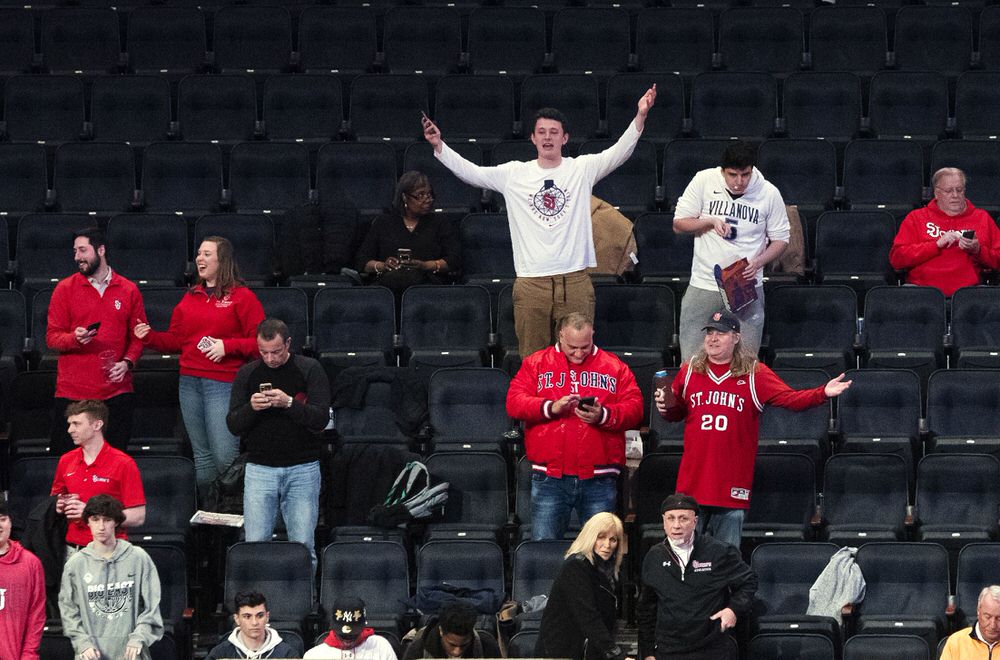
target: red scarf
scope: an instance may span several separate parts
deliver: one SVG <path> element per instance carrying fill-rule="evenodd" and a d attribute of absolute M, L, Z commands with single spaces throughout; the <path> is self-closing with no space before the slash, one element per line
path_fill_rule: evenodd
<path fill-rule="evenodd" d="M 324 640 L 324 644 L 328 645 L 332 647 L 344 650 L 351 649 L 359 645 L 369 637 L 375 634 L 374 628 L 369 627 L 365 627 L 357 638 L 349 641 L 340 639 L 332 630 Z"/>

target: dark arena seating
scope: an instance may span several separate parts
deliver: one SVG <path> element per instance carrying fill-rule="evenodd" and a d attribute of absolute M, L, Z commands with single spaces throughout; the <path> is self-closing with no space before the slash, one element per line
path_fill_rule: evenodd
<path fill-rule="evenodd" d="M 167 636 L 151 650 L 154 658 L 200 659 L 230 629 L 233 592 L 254 587 L 269 595 L 273 622 L 295 645 L 310 648 L 345 595 L 366 598 L 369 623 L 396 645 L 419 620 L 407 601 L 440 581 L 522 601 L 547 592 L 581 520 L 559 541 L 531 542 L 530 475 L 520 423 L 506 416 L 506 393 L 521 363 L 514 329 L 512 236 L 506 208 L 519 202 L 465 183 L 441 165 L 422 136 L 421 113 L 434 119 L 454 151 L 484 167 L 534 158 L 532 117 L 540 107 L 557 106 L 568 118 L 566 156 L 594 155 L 614 143 L 634 117 L 637 99 L 654 82 L 659 92 L 634 155 L 593 189 L 634 223 L 635 260 L 624 273 L 596 273 L 595 343 L 630 365 L 646 400 L 640 435 L 646 456 L 623 476 L 618 506 L 632 550 L 622 566 L 621 641 L 634 654 L 635 597 L 643 553 L 663 538 L 658 502 L 674 490 L 684 445 L 683 424 L 663 421 L 652 402 L 654 372 L 678 373 L 679 307 L 690 278 L 693 240 L 673 231 L 673 210 L 695 172 L 718 165 L 722 150 L 737 137 L 759 146 L 758 168 L 797 209 L 803 232 L 801 273 L 766 272 L 766 327 L 759 357 L 794 387 L 813 387 L 844 371 L 855 384 L 839 399 L 806 412 L 764 410 L 754 494 L 744 527 L 742 552 L 762 578 L 756 604 L 732 637 L 743 658 L 928 658 L 946 635 L 973 622 L 980 588 L 1000 581 L 1000 275 L 993 270 L 949 298 L 933 287 L 906 287 L 887 257 L 902 218 L 932 200 L 931 176 L 943 166 L 967 173 L 968 199 L 995 217 L 1000 205 L 1000 1 L 820 0 L 404 0 L 0 1 L 0 481 L 21 538 L 32 510 L 47 497 L 56 460 L 49 447 L 57 354 L 45 341 L 51 290 L 74 269 L 70 234 L 89 225 L 105 229 L 110 266 L 140 285 L 152 327 L 162 331 L 194 275 L 193 256 L 201 237 L 218 233 L 234 242 L 242 274 L 268 311 L 291 325 L 293 351 L 318 358 L 339 397 L 323 437 L 324 467 L 345 456 L 385 467 L 371 484 L 326 470 L 313 576 L 302 545 L 288 542 L 280 522 L 273 543 L 241 543 L 238 531 L 188 523 L 197 507 L 191 451 L 177 399 L 178 355 L 146 350 L 136 365 L 136 413 L 131 446 L 147 486 L 147 518 L 131 539 L 147 549 L 160 569 Z M 458 236 L 462 266 L 447 283 L 412 287 L 401 298 L 355 271 L 354 255 L 373 219 L 393 203 L 397 180 L 409 169 L 427 174 L 434 192 L 433 210 Z M 435 478 L 450 482 L 450 502 L 437 519 L 386 530 L 368 526 L 367 509 L 382 502 L 395 474 L 410 460 L 423 460 Z M 840 545 L 856 546 L 869 594 L 843 621 L 805 614 L 811 584 Z M 522 617 L 508 642 L 509 657 L 532 657 L 540 615 Z M 42 644 L 43 659 L 67 653 L 58 618 L 51 618 Z M 411 405 L 424 414 L 408 421 L 399 411 Z M 303 230 L 304 216 L 322 219 Z"/>

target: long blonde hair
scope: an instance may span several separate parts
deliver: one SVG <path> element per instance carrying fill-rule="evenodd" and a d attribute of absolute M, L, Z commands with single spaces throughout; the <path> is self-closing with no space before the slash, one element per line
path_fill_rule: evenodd
<path fill-rule="evenodd" d="M 614 575 L 617 580 L 622 561 L 627 549 L 627 545 L 622 522 L 616 515 L 606 512 L 602 512 L 594 515 L 587 521 L 565 554 L 567 558 L 575 554 L 583 554 L 593 565 L 594 561 L 594 547 L 600 535 L 605 532 L 613 534 L 619 540 L 614 557 Z"/>
<path fill-rule="evenodd" d="M 746 347 L 741 338 L 734 347 L 734 351 L 730 364 L 730 372 L 735 376 L 744 376 L 756 371 L 757 359 L 755 355 Z M 709 360 L 703 345 L 694 356 L 690 360 L 689 367 L 692 372 L 702 374 L 707 373 Z"/>

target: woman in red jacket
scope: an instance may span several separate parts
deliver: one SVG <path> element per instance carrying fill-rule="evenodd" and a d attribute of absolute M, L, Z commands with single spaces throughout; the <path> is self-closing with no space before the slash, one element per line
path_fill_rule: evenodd
<path fill-rule="evenodd" d="M 191 441 L 200 495 L 204 495 L 206 487 L 231 464 L 238 451 L 238 438 L 230 433 L 226 424 L 232 382 L 239 367 L 248 359 L 257 355 L 256 328 L 265 317 L 262 305 L 253 293 L 241 282 L 231 243 L 223 237 L 209 236 L 202 241 L 196 256 L 197 281 L 173 310 L 168 331 L 158 333 L 143 322 L 135 326 L 135 335 L 150 347 L 166 352 L 180 352 L 179 400 L 186 430 Z"/>

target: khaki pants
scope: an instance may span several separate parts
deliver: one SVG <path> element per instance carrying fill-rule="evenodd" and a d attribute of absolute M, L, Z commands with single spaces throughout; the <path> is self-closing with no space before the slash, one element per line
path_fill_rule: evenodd
<path fill-rule="evenodd" d="M 562 275 L 535 277 L 518 277 L 513 286 L 512 298 L 514 310 L 515 330 L 518 338 L 520 354 L 523 358 L 554 343 L 554 325 L 557 320 L 572 312 L 580 312 L 593 319 L 595 302 L 594 289 L 589 276 L 584 270 Z"/>

